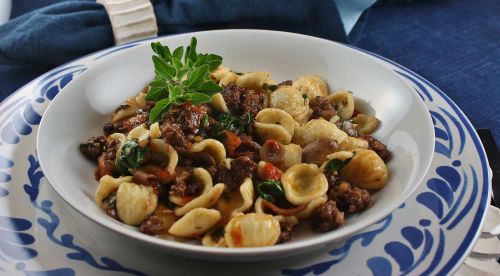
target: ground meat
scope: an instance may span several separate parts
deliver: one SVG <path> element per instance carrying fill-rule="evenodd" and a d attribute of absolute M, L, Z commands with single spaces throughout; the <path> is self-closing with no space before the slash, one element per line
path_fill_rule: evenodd
<path fill-rule="evenodd" d="M 229 110 L 232 114 L 240 116 L 247 113 L 250 113 L 255 116 L 263 107 L 265 98 L 265 96 L 259 91 L 238 87 L 233 84 L 228 84 L 221 93 L 227 106 Z"/>
<path fill-rule="evenodd" d="M 177 123 L 181 126 L 183 130 L 186 135 L 193 134 L 198 134 L 200 130 L 201 122 L 203 118 L 208 112 L 208 106 L 205 104 L 198 105 L 194 105 L 189 103 L 186 103 L 179 107 L 181 111 L 180 110 L 179 114 L 177 118 Z"/>
<path fill-rule="evenodd" d="M 339 184 L 341 180 L 338 174 L 338 172 L 334 171 L 328 171 L 324 173 L 327 179 L 328 183 L 329 190 L 331 189 L 335 186 Z"/>
<path fill-rule="evenodd" d="M 167 230 L 161 218 L 157 216 L 153 215 L 152 215 L 139 226 L 140 233 L 141 232 L 150 235 L 157 235 Z"/>
<path fill-rule="evenodd" d="M 344 213 L 338 210 L 335 202 L 330 200 L 319 207 L 313 212 L 311 220 L 312 220 L 311 226 L 314 230 L 322 232 L 326 232 L 334 229 L 344 224 Z"/>
<path fill-rule="evenodd" d="M 120 145 L 120 140 L 113 140 L 106 142 L 104 149 L 104 151 L 98 159 L 98 166 L 95 172 L 95 177 L 98 181 L 102 176 L 107 175 L 113 175 L 116 171 L 116 166 L 115 161 L 116 157 L 116 153 Z"/>
<path fill-rule="evenodd" d="M 215 166 L 210 166 L 206 168 L 205 168 L 209 173 L 212 179 L 215 179 L 217 172 L 217 167 Z"/>
<path fill-rule="evenodd" d="M 356 129 L 354 127 L 352 121 L 338 121 L 336 124 L 338 128 L 347 133 L 348 135 L 349 136 L 354 137 L 358 137 L 358 133 Z"/>
<path fill-rule="evenodd" d="M 249 113 L 253 115 L 255 117 L 258 112 L 263 109 L 263 108 L 265 97 L 261 92 L 253 90 L 249 90 L 243 95 L 242 108 L 242 114 L 246 114 Z"/>
<path fill-rule="evenodd" d="M 134 128 L 144 123 L 148 122 L 149 118 L 149 113 L 142 109 L 138 109 L 136 115 L 126 118 L 117 122 L 113 124 L 113 130 L 114 132 L 127 133 L 129 132 Z"/>
<path fill-rule="evenodd" d="M 95 137 L 89 137 L 87 143 L 80 144 L 80 150 L 83 155 L 89 159 L 93 161 L 97 161 L 99 156 L 101 155 L 104 150 L 105 145 L 107 141 L 107 139 L 103 136 L 99 136 Z"/>
<path fill-rule="evenodd" d="M 186 136 L 179 125 L 168 121 L 164 121 L 160 127 L 161 133 L 167 143 L 174 147 L 179 154 L 183 154 L 187 152 L 191 146 L 191 143 Z"/>
<path fill-rule="evenodd" d="M 204 187 L 203 183 L 200 182 L 192 177 L 192 173 L 187 169 L 180 167 L 176 167 L 176 175 L 173 183 L 170 188 L 170 191 L 175 195 L 181 197 L 190 197 L 200 195 Z"/>
<path fill-rule="evenodd" d="M 225 184 L 228 191 L 236 191 L 247 177 L 254 178 L 257 170 L 257 164 L 250 158 L 246 156 L 242 156 L 235 159 L 231 161 L 231 171 L 224 167 L 218 167 L 216 180 Z"/>
<path fill-rule="evenodd" d="M 113 193 L 103 200 L 102 207 L 106 214 L 111 217 L 115 219 L 119 220 L 116 207 L 116 192 Z"/>
<path fill-rule="evenodd" d="M 103 125 L 103 131 L 106 136 L 108 136 L 114 133 L 114 128 L 112 123 L 107 123 Z"/>
<path fill-rule="evenodd" d="M 338 147 L 338 143 L 334 140 L 318 139 L 308 144 L 303 148 L 302 157 L 302 163 L 308 163 L 315 164 L 321 166 L 324 161 L 326 161 L 328 155 L 336 151 Z"/>
<path fill-rule="evenodd" d="M 132 181 L 137 184 L 141 184 L 142 185 L 155 187 L 155 188 L 159 186 L 159 180 L 157 176 L 140 170 L 138 170 L 134 172 Z"/>
<path fill-rule="evenodd" d="M 328 192 L 328 197 L 332 200 L 336 202 L 337 206 L 341 211 L 346 212 L 353 213 L 361 211 L 365 209 L 370 205 L 371 199 L 370 195 L 368 191 L 357 187 L 352 185 L 345 181 L 341 181 L 338 185 L 333 186 Z"/>
<path fill-rule="evenodd" d="M 321 117 L 328 121 L 333 117 L 336 115 L 336 111 L 332 104 L 328 101 L 326 97 L 318 96 L 316 96 L 316 97 L 310 100 L 309 105 L 312 111 L 312 113 L 310 119 L 317 119 Z"/>
<path fill-rule="evenodd" d="M 370 135 L 363 135 L 359 138 L 365 139 L 364 140 L 368 141 L 369 147 L 371 149 L 377 153 L 384 161 L 387 161 L 391 159 L 392 153 L 387 149 L 386 145 L 381 142 Z"/>
<path fill-rule="evenodd" d="M 244 134 L 243 134 L 239 136 L 241 142 L 239 146 L 234 150 L 233 156 L 230 157 L 236 157 L 235 158 L 239 157 L 246 156 L 253 160 L 253 161 L 258 162 L 260 161 L 260 156 L 261 146 L 257 143 L 253 141 L 251 136 L 248 136 Z"/>
<path fill-rule="evenodd" d="M 280 226 L 281 232 L 277 243 L 280 244 L 280 243 L 284 243 L 290 240 L 291 240 L 292 233 L 294 226 L 292 223 L 288 222 L 284 219 L 283 218 L 280 222 Z"/>
<path fill-rule="evenodd" d="M 281 163 L 284 159 L 285 151 L 285 149 L 283 145 L 277 141 L 273 139 L 267 139 L 261 149 L 260 154 L 260 158 L 265 161 L 268 162 L 275 164 Z"/>

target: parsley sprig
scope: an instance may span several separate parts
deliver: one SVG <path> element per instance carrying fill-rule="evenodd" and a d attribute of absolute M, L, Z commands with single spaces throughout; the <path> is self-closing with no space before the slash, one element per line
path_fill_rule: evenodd
<path fill-rule="evenodd" d="M 222 62 L 222 57 L 214 54 L 202 54 L 196 52 L 197 39 L 193 37 L 185 52 L 183 46 L 176 48 L 172 53 L 168 47 L 158 42 L 151 43 L 151 47 L 155 54 L 152 57 L 156 75 L 154 81 L 150 83 L 150 90 L 146 96 L 146 100 L 156 102 L 150 113 L 150 123 L 158 122 L 162 117 L 162 114 L 168 111 L 172 106 L 181 105 L 187 101 L 195 105 L 210 102 L 213 94 L 220 92 L 223 89 L 210 79 L 210 72 L 216 69 Z"/>

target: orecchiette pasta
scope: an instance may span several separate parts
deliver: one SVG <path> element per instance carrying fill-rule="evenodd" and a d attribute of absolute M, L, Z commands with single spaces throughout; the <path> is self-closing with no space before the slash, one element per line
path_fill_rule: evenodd
<path fill-rule="evenodd" d="M 214 139 L 205 139 L 195 144 L 194 143 L 190 151 L 192 153 L 204 152 L 209 154 L 212 158 L 213 157 L 216 162 L 216 164 L 218 164 L 223 161 L 226 157 L 226 151 L 223 144 L 220 142 Z"/>
<path fill-rule="evenodd" d="M 145 94 L 146 93 L 139 93 L 139 95 L 135 97 L 128 99 L 126 103 L 119 107 L 119 109 L 115 112 L 113 116 L 112 121 L 114 123 L 131 116 L 135 115 L 137 111 L 137 109 L 146 107 Z"/>
<path fill-rule="evenodd" d="M 280 169 L 282 170 L 286 170 L 293 165 L 301 163 L 302 155 L 302 149 L 299 145 L 293 144 L 289 144 L 287 145 L 283 145 L 284 151 L 283 161 L 282 161 L 277 164 Z"/>
<path fill-rule="evenodd" d="M 106 175 L 102 177 L 101 177 L 99 181 L 99 184 L 96 190 L 95 195 L 95 200 L 98 205 L 98 206 L 102 206 L 102 201 L 106 198 L 112 193 L 118 190 L 118 189 L 120 185 L 121 184 L 125 182 L 129 182 L 133 181 L 131 176 L 127 176 L 116 178 L 111 177 L 113 176 Z"/>
<path fill-rule="evenodd" d="M 227 244 L 223 235 L 224 229 L 222 228 L 215 228 L 204 235 L 201 242 L 203 246 L 216 247 L 227 247 Z"/>
<path fill-rule="evenodd" d="M 319 77 L 314 75 L 304 75 L 299 77 L 296 81 L 293 82 L 293 86 L 300 91 L 304 93 L 311 99 L 315 98 L 317 96 L 327 96 L 329 92 L 327 83 Z"/>
<path fill-rule="evenodd" d="M 372 150 L 358 149 L 350 161 L 345 165 L 341 171 L 342 178 L 355 185 L 363 189 L 374 190 L 382 188 L 387 183 L 388 177 L 388 170 L 383 160 Z"/>
<path fill-rule="evenodd" d="M 308 203 L 306 209 L 296 214 L 296 217 L 300 219 L 302 219 L 309 218 L 314 210 L 318 208 L 320 206 L 328 201 L 328 197 L 325 195 L 322 196 L 313 200 Z"/>
<path fill-rule="evenodd" d="M 233 217 L 228 223 L 225 228 L 225 235 L 224 235 L 226 242 L 229 247 L 252 247 L 269 246 L 273 245 L 277 242 L 281 232 L 279 221 L 271 215 L 254 213 L 250 213 L 245 215 L 238 215 Z"/>
<path fill-rule="evenodd" d="M 375 131 L 378 127 L 379 125 L 379 121 L 376 117 L 363 114 L 359 114 L 351 120 L 357 125 L 357 129 L 360 134 L 370 134 Z"/>
<path fill-rule="evenodd" d="M 353 114 L 354 110 L 354 99 L 352 93 L 348 91 L 337 91 L 332 94 L 328 96 L 327 97 L 328 100 L 336 105 L 338 109 L 338 114 L 341 118 L 343 120 L 347 120 L 351 118 Z"/>
<path fill-rule="evenodd" d="M 221 93 L 217 93 L 211 96 L 211 107 L 215 109 L 218 112 L 222 113 L 226 112 L 225 113 L 229 112 L 229 110 L 227 106 Z"/>
<path fill-rule="evenodd" d="M 255 130 L 260 142 L 264 142 L 268 139 L 273 139 L 280 142 L 284 144 L 288 144 L 291 140 L 294 133 L 294 130 L 297 123 L 290 114 L 280 109 L 271 108 L 267 108 L 262 110 L 257 114 L 256 118 L 255 126 Z"/>
<path fill-rule="evenodd" d="M 156 122 L 150 126 L 150 135 L 151 139 L 159 139 L 161 136 L 161 132 L 158 121 Z"/>
<path fill-rule="evenodd" d="M 150 145 L 151 151 L 161 153 L 165 155 L 168 159 L 168 163 L 166 167 L 166 170 L 171 174 L 173 174 L 177 165 L 178 161 L 178 155 L 174 148 L 168 144 L 166 144 L 164 140 L 160 139 L 153 139 L 150 141 Z"/>
<path fill-rule="evenodd" d="M 296 127 L 292 141 L 294 143 L 298 144 L 303 147 L 312 142 L 316 140 L 322 139 L 329 140 L 335 140 L 339 144 L 343 142 L 347 139 L 348 135 L 337 127 L 336 125 L 329 122 L 322 118 L 314 119 L 309 121 L 305 124 L 301 126 Z"/>
<path fill-rule="evenodd" d="M 332 160 L 336 160 L 345 161 L 352 158 L 354 155 L 355 154 L 351 151 L 338 151 L 331 154 L 327 155 L 327 160 L 321 165 L 320 169 L 323 170 L 327 167 L 328 163 Z"/>
<path fill-rule="evenodd" d="M 224 189 L 224 184 L 220 183 L 213 186 L 211 190 L 203 194 L 189 202 L 183 206 L 175 209 L 175 215 L 181 216 L 196 208 L 204 207 L 205 208 L 212 207 L 218 200 L 222 193 Z"/>
<path fill-rule="evenodd" d="M 149 141 L 150 137 L 150 131 L 146 126 L 146 124 L 141 124 L 130 131 L 127 135 L 127 140 L 136 140 L 140 147 L 142 148 L 146 147 Z"/>
<path fill-rule="evenodd" d="M 341 151 L 348 151 L 358 149 L 368 149 L 368 142 L 365 140 L 359 138 L 353 137 L 348 137 L 346 140 L 338 145 L 338 150 Z"/>
<path fill-rule="evenodd" d="M 271 73 L 262 71 L 260 72 L 252 72 L 246 73 L 238 77 L 235 82 L 237 86 L 250 89 L 261 89 L 264 84 L 265 83 L 272 82 L 269 78 Z"/>
<path fill-rule="evenodd" d="M 296 121 L 300 123 L 304 122 L 309 114 L 309 99 L 303 96 L 301 92 L 295 88 L 291 86 L 281 86 L 270 95 L 270 99 L 269 103 L 270 107 L 284 110 L 292 116 Z"/>
<path fill-rule="evenodd" d="M 328 189 L 328 182 L 326 177 L 318 167 L 317 165 L 311 164 L 298 164 L 289 168 L 283 175 L 281 179 L 283 186 L 285 196 L 288 201 L 295 205 L 300 205 L 305 204 L 325 194 Z"/>
<path fill-rule="evenodd" d="M 220 213 L 216 210 L 203 208 L 197 208 L 192 210 L 186 214 L 173 224 L 168 231 L 170 234 L 181 237 L 197 237 L 202 235 L 208 231 L 219 221 L 221 217 Z"/>
<path fill-rule="evenodd" d="M 152 213 L 153 213 L 157 206 L 158 198 L 152 187 L 140 185 L 128 182 L 124 182 L 119 187 L 116 196 L 116 207 L 119 218 L 125 223 L 129 225 L 138 225 Z"/>
<path fill-rule="evenodd" d="M 230 71 L 229 67 L 219 66 L 216 70 L 211 73 L 212 80 L 213 78 L 216 83 L 217 83 L 222 86 L 225 86 L 229 84 L 229 83 L 233 83 L 238 79 L 238 75 L 235 73 Z"/>

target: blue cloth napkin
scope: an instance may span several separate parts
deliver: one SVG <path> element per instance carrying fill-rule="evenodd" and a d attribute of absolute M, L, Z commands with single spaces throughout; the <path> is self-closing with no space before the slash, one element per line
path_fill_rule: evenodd
<path fill-rule="evenodd" d="M 0 26 L 0 101 L 37 76 L 61 64 L 81 56 L 114 45 L 112 31 L 105 8 L 94 1 L 64 1 L 22 15 Z M 212 29 L 241 28 L 273 29 L 307 34 L 334 40 L 345 42 L 346 36 L 334 0 L 317 1 L 301 0 L 242 0 L 229 2 L 225 0 L 155 0 L 154 5 L 160 35 L 180 33 Z M 24 6 L 14 12 L 19 13 L 28 8 Z"/>

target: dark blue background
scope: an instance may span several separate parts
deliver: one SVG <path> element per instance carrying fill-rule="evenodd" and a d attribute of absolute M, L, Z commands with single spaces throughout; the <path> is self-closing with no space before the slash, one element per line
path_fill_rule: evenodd
<path fill-rule="evenodd" d="M 498 146 L 500 139 L 500 57 L 500 1 L 496 0 L 438 0 L 430 1 L 397 1 L 393 4 L 389 1 L 377 4 L 365 13 L 348 38 L 349 44 L 371 51 L 394 61 L 416 72 L 443 90 L 464 112 L 476 128 L 488 128 L 492 130 Z M 19 72 L 29 72 L 24 79 L 15 83 L 9 83 L 9 76 L 0 75 L 0 80 L 10 85 L 0 85 L 0 101 L 27 81 L 58 65 L 57 61 L 49 66 L 34 66 L 30 63 L 13 65 L 4 60 L 0 62 L 0 68 L 16 66 Z M 14 0 L 12 16 L 18 16 L 33 9 L 62 0 Z M 226 21 L 224 27 L 242 27 L 239 23 L 234 26 Z M 214 26 L 198 26 L 198 28 L 214 29 Z M 243 27 L 252 27 L 252 22 L 246 22 Z M 313 31 L 302 30 L 302 32 L 318 35 Z M 108 34 L 111 28 L 104 28 L 102 32 Z"/>

